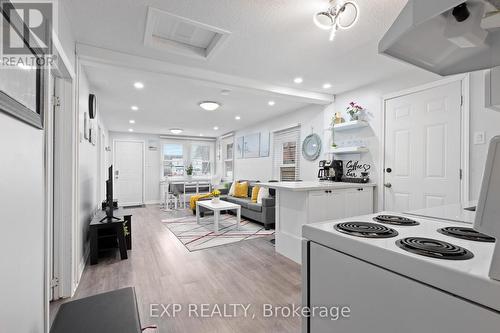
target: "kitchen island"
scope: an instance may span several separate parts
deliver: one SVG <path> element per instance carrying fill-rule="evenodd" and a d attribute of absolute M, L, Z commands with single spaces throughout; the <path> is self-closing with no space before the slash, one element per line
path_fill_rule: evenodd
<path fill-rule="evenodd" d="M 276 228 L 275 243 L 277 252 L 300 264 L 301 262 L 302 225 L 307 224 L 373 213 L 373 189 L 375 184 L 369 183 L 365 184 L 336 182 L 306 181 L 308 182 L 280 182 L 262 183 L 258 185 L 276 190 Z"/>

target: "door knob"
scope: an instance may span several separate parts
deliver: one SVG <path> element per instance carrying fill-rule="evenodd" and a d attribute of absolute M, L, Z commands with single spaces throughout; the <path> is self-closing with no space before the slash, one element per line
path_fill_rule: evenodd
<path fill-rule="evenodd" d="M 392 184 L 390 183 L 386 183 L 383 185 L 387 188 L 392 188 Z"/>

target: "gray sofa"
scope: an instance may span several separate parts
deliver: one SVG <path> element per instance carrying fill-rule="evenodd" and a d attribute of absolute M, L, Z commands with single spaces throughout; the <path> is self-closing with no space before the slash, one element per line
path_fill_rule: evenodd
<path fill-rule="evenodd" d="M 262 199 L 262 204 L 254 203 L 251 200 L 251 195 L 253 187 L 259 183 L 257 182 L 248 181 L 250 185 L 248 191 L 248 198 L 239 198 L 232 196 L 228 196 L 228 189 L 221 190 L 221 200 L 231 202 L 241 206 L 241 216 L 263 224 L 265 229 L 268 230 L 274 227 L 275 221 L 275 201 L 274 191 L 270 190 L 270 197 Z M 208 210 L 200 206 L 200 215 L 203 217 Z M 209 198 L 200 200 L 210 200 Z M 192 214 L 196 214 L 195 209 Z M 229 213 L 234 214 L 231 210 Z"/>

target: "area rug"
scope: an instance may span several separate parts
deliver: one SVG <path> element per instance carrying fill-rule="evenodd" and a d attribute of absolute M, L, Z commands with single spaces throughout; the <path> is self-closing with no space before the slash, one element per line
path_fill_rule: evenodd
<path fill-rule="evenodd" d="M 265 230 L 262 225 L 242 218 L 239 230 L 236 229 L 236 217 L 231 215 L 220 215 L 219 226 L 219 231 L 216 235 L 214 231 L 214 219 L 213 215 L 207 216 L 201 219 L 200 224 L 196 224 L 196 216 L 173 217 L 162 220 L 165 225 L 179 240 L 189 251 L 196 251 L 223 245 L 231 244 L 252 239 L 267 237 L 274 234 L 274 230 Z"/>

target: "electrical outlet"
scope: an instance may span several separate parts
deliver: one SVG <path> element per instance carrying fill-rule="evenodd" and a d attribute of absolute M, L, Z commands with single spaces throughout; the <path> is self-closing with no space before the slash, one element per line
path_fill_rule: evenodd
<path fill-rule="evenodd" d="M 486 136 L 485 132 L 475 132 L 474 135 L 474 144 L 477 145 L 485 144 L 486 142 Z"/>

